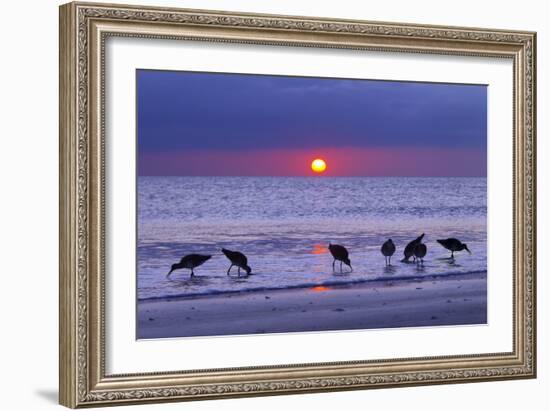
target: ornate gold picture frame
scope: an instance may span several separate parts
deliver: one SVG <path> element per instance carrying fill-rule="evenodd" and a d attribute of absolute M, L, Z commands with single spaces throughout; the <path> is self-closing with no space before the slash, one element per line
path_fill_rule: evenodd
<path fill-rule="evenodd" d="M 60 7 L 60 403 L 70 408 L 136 403 L 191 400 L 343 390 L 528 378 L 536 377 L 536 89 L 536 34 L 530 32 L 324 19 L 300 17 L 85 3 L 70 3 Z M 387 358 L 338 362 L 301 363 L 280 365 L 250 366 L 246 364 L 236 368 L 179 370 L 133 374 L 106 374 L 106 340 L 105 295 L 106 291 L 105 208 L 110 206 L 105 202 L 105 94 L 105 42 L 112 37 L 251 44 L 268 47 L 278 46 L 326 48 L 437 55 L 470 56 L 507 59 L 513 62 L 513 78 L 509 81 L 513 89 L 513 177 L 513 313 L 513 351 L 411 358 Z"/>

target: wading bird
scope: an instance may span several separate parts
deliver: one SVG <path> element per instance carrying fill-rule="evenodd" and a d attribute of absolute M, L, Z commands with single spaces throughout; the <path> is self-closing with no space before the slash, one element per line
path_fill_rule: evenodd
<path fill-rule="evenodd" d="M 424 243 L 419 243 L 415 246 L 414 251 L 414 255 L 416 259 L 417 265 L 419 262 L 422 266 L 423 264 L 423 259 L 427 253 L 427 247 Z"/>
<path fill-rule="evenodd" d="M 171 266 L 171 269 L 166 276 L 167 278 L 174 270 L 186 268 L 191 270 L 191 277 L 194 276 L 194 268 L 198 267 L 211 258 L 211 255 L 190 254 L 183 257 L 180 262 Z"/>
<path fill-rule="evenodd" d="M 395 245 L 392 240 L 393 239 L 389 239 L 385 242 L 384 242 L 381 248 L 381 252 L 385 257 L 385 261 L 386 265 L 391 265 L 391 256 L 395 253 L 396 249 Z"/>
<path fill-rule="evenodd" d="M 340 272 L 343 273 L 342 267 L 342 263 L 344 263 L 350 267 L 351 273 L 353 270 L 347 249 L 343 246 L 329 243 L 329 250 L 334 259 L 333 264 L 333 271 L 335 271 L 335 264 L 337 260 L 340 261 Z"/>
<path fill-rule="evenodd" d="M 410 257 L 413 257 L 414 261 L 416 258 L 414 255 L 414 250 L 417 244 L 420 244 L 425 234 L 424 233 L 418 237 L 414 240 L 408 243 L 404 250 L 404 258 L 400 261 L 405 262 L 409 262 Z"/>
<path fill-rule="evenodd" d="M 240 277 L 240 272 L 241 268 L 246 271 L 248 276 L 251 272 L 251 268 L 247 264 L 247 257 L 242 253 L 237 251 L 233 251 L 223 248 L 222 247 L 222 251 L 226 257 L 230 260 L 231 264 L 227 272 L 227 275 L 230 275 L 230 271 L 233 266 L 238 266 L 238 274 Z"/>
<path fill-rule="evenodd" d="M 451 251 L 451 259 L 454 259 L 454 252 L 465 250 L 469 252 L 471 255 L 471 253 L 466 244 L 455 238 L 450 238 L 446 239 L 438 239 L 437 242 L 443 246 L 445 248 L 450 251 Z"/>

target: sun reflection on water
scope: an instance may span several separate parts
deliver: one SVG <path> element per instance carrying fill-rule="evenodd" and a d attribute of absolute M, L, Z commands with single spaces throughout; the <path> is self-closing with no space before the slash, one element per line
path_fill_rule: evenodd
<path fill-rule="evenodd" d="M 312 251 L 311 249 L 311 254 L 317 255 L 322 254 L 326 254 L 328 251 L 328 249 L 326 245 L 322 244 L 314 244 L 313 247 Z"/>

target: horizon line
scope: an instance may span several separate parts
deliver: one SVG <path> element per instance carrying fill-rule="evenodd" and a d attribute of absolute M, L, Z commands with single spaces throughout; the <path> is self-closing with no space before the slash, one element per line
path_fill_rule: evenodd
<path fill-rule="evenodd" d="M 178 175 L 142 174 L 137 174 L 137 177 L 195 177 L 199 178 L 210 177 L 245 178 L 243 177 L 256 178 L 260 178 L 264 177 L 271 178 L 277 177 L 284 178 L 318 178 L 316 179 L 325 178 L 487 178 L 487 175 L 482 175 L 474 176 L 470 175 L 458 176 L 439 176 L 427 175 L 409 176 L 405 175 L 399 176 L 387 176 L 365 175 L 352 175 L 346 176 L 324 175 L 295 175 L 291 176 L 281 175 Z"/>

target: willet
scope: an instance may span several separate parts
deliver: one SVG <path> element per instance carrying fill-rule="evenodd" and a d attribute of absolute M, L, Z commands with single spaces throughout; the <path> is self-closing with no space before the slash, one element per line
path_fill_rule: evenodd
<path fill-rule="evenodd" d="M 333 264 L 333 271 L 335 271 L 335 264 L 336 260 L 340 261 L 340 272 L 343 273 L 342 266 L 342 262 L 349 266 L 352 272 L 353 270 L 347 249 L 343 246 L 329 243 L 329 250 L 334 259 Z"/>
<path fill-rule="evenodd" d="M 186 268 L 191 270 L 191 276 L 194 276 L 194 268 L 198 267 L 211 258 L 211 255 L 190 254 L 185 256 L 181 259 L 179 263 L 172 265 L 170 270 L 166 277 L 170 276 L 170 275 L 174 270 Z"/>
<path fill-rule="evenodd" d="M 446 239 L 438 239 L 437 242 L 439 243 L 445 248 L 450 251 L 451 251 L 451 259 L 454 259 L 454 252 L 465 250 L 469 252 L 471 255 L 471 253 L 466 244 L 455 238 L 450 238 Z"/>
<path fill-rule="evenodd" d="M 227 272 L 227 275 L 230 275 L 230 271 L 233 266 L 238 266 L 238 274 L 240 277 L 240 272 L 241 268 L 246 271 L 247 275 L 251 274 L 251 269 L 248 265 L 247 257 L 242 253 L 237 251 L 233 251 L 223 248 L 222 247 L 222 251 L 226 257 L 230 260 L 231 264 Z"/>
<path fill-rule="evenodd" d="M 381 248 L 381 252 L 385 257 L 386 266 L 387 265 L 391 265 L 391 256 L 395 253 L 396 249 L 395 245 L 392 240 L 393 239 L 389 239 L 385 242 L 384 242 Z"/>
<path fill-rule="evenodd" d="M 415 246 L 414 251 L 414 255 L 416 258 L 417 265 L 420 262 L 421 265 L 423 265 L 423 259 L 427 253 L 427 247 L 424 243 L 419 243 Z"/>
<path fill-rule="evenodd" d="M 414 255 L 414 250 L 417 244 L 420 244 L 425 234 L 424 233 L 418 237 L 414 240 L 408 243 L 404 250 L 404 258 L 400 261 L 405 262 L 409 262 L 410 257 L 416 258 Z"/>

